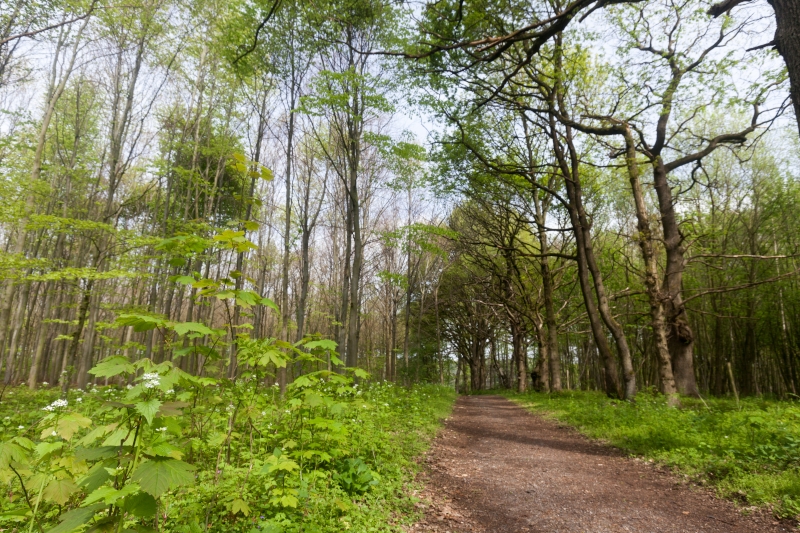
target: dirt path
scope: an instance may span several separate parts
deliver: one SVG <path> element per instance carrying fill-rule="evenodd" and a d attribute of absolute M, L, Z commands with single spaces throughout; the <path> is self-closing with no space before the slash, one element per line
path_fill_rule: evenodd
<path fill-rule="evenodd" d="M 572 430 L 532 414 L 499 396 L 472 396 L 459 399 L 450 418 L 427 456 L 426 489 L 424 497 L 432 502 L 425 512 L 425 519 L 408 530 L 413 532 L 560 533 L 603 533 L 630 532 L 653 533 L 751 533 L 793 531 L 791 524 L 776 521 L 764 510 L 745 517 L 731 503 L 714 498 L 706 489 L 684 483 L 677 477 L 641 461 L 624 457 L 618 450 L 592 442 Z"/>

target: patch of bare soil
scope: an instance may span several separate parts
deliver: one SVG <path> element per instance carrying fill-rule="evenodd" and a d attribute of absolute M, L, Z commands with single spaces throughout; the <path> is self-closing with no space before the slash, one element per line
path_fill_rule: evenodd
<path fill-rule="evenodd" d="M 708 489 L 687 483 L 678 477 L 642 461 L 625 457 L 619 450 L 593 442 L 574 431 L 530 413 L 504 398 L 495 396 L 474 396 L 459 398 L 451 416 L 426 457 L 427 466 L 422 477 L 426 487 L 422 497 L 428 501 L 423 521 L 406 529 L 410 532 L 461 533 L 465 532 L 496 533 L 538 532 L 545 533 L 757 533 L 794 531 L 791 523 L 776 520 L 765 510 L 755 511 L 746 516 L 731 503 L 717 498 Z"/>

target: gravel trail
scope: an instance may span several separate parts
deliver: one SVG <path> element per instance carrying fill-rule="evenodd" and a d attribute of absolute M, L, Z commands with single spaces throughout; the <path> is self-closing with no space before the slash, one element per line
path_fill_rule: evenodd
<path fill-rule="evenodd" d="M 746 516 L 731 503 L 717 498 L 707 489 L 694 485 L 643 461 L 626 457 L 618 450 L 591 441 L 571 429 L 530 413 L 500 396 L 470 396 L 460 398 L 426 458 L 427 468 L 423 475 L 425 516 L 421 522 L 408 528 L 409 532 L 461 533 L 465 532 L 498 533 L 536 532 L 547 533 L 756 533 L 795 531 L 789 522 L 775 520 L 768 511 L 755 511 Z"/>

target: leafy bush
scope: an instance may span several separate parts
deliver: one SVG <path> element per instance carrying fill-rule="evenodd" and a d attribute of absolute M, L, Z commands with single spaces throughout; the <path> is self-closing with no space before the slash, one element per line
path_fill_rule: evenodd
<path fill-rule="evenodd" d="M 353 459 L 349 458 L 339 462 L 333 478 L 340 486 L 343 490 L 349 494 L 361 494 L 365 492 L 372 486 L 376 485 L 379 480 L 379 476 L 370 470 L 366 463 L 360 458 Z"/>
<path fill-rule="evenodd" d="M 27 530 L 32 528 L 51 533 L 78 531 L 147 531 L 182 532 L 215 531 L 331 532 L 351 528 L 361 531 L 398 531 L 392 524 L 392 513 L 413 515 L 413 504 L 402 492 L 416 468 L 412 458 L 422 451 L 455 397 L 451 391 L 438 387 L 400 388 L 387 383 L 354 385 L 352 373 L 313 372 L 295 379 L 282 399 L 276 387 L 265 385 L 265 370 L 254 364 L 238 381 L 190 376 L 168 362 L 157 364 L 145 359 L 133 362 L 114 356 L 94 367 L 93 374 L 132 383 L 127 386 L 94 387 L 86 391 L 71 391 L 66 399 L 59 399 L 53 390 L 35 391 L 13 389 L 0 404 L 0 477 L 9 496 L 0 505 L 0 524 Z"/>

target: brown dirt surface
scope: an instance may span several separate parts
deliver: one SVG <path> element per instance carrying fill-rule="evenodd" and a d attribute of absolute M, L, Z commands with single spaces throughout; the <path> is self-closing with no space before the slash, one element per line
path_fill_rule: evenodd
<path fill-rule="evenodd" d="M 531 413 L 500 396 L 461 397 L 425 459 L 427 464 L 422 479 L 426 487 L 422 494 L 424 513 L 423 521 L 407 528 L 408 532 L 464 533 L 515 533 L 520 532 L 561 533 L 772 533 L 794 531 L 790 522 L 777 520 L 766 510 L 752 510 L 746 515 L 732 503 L 715 497 L 712 492 L 644 461 L 627 457 L 619 450 L 590 440 L 573 430 Z"/>

